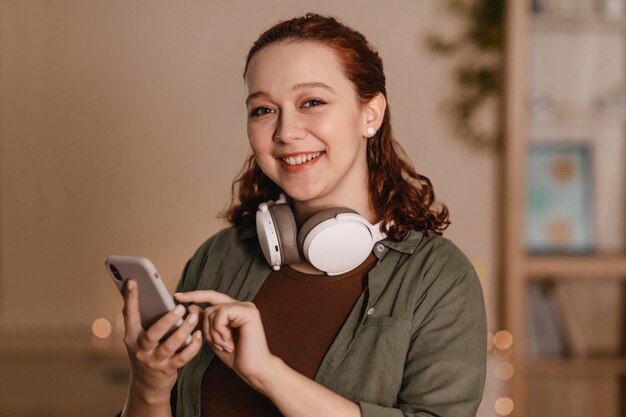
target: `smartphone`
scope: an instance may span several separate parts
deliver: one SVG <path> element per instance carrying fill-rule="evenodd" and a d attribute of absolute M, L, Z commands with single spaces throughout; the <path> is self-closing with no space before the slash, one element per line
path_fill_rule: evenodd
<path fill-rule="evenodd" d="M 139 307 L 141 323 L 144 330 L 146 330 L 166 313 L 175 308 L 176 305 L 167 290 L 159 275 L 155 266 L 149 259 L 141 257 L 122 256 L 112 255 L 105 258 L 105 265 L 119 291 L 122 295 L 126 280 L 132 279 L 136 282 L 139 296 Z M 172 333 L 183 323 L 182 317 L 164 336 L 161 341 L 165 340 Z M 190 336 L 185 342 L 186 346 L 191 340 Z"/>

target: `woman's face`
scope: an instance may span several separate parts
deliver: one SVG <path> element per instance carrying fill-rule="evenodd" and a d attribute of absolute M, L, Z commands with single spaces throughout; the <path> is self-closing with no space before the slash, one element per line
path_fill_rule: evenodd
<path fill-rule="evenodd" d="M 292 198 L 313 208 L 322 208 L 341 205 L 351 207 L 348 203 L 368 198 L 366 146 L 367 110 L 359 101 L 352 82 L 345 77 L 342 66 L 332 50 L 322 44 L 311 42 L 284 42 L 265 47 L 254 56 L 250 62 L 246 76 L 248 121 L 247 126 L 249 140 L 254 154 L 261 169 Z"/>

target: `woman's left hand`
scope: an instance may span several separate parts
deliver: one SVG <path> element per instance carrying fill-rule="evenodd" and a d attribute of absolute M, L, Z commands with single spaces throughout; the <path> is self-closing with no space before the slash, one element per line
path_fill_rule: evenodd
<path fill-rule="evenodd" d="M 219 358 L 249 384 L 255 388 L 259 387 L 264 379 L 272 373 L 271 369 L 277 358 L 269 351 L 259 311 L 253 303 L 238 301 L 222 293 L 210 290 L 201 290 L 183 293 L 179 293 L 175 295 L 177 301 L 185 303 L 208 303 L 212 305 L 203 310 L 202 328 L 204 337 Z"/>

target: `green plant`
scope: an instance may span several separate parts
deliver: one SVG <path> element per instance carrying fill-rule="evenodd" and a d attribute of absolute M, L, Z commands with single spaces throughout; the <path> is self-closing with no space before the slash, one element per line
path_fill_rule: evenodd
<path fill-rule="evenodd" d="M 457 92 L 448 105 L 448 109 L 455 122 L 454 126 L 459 135 L 478 147 L 499 150 L 503 141 L 503 134 L 499 116 L 496 121 L 497 125 L 492 131 L 479 127 L 476 118 L 480 109 L 493 99 L 502 104 L 502 59 L 504 40 L 504 23 L 506 0 L 448 0 L 446 6 L 450 12 L 463 20 L 467 27 L 457 39 L 447 39 L 437 34 L 430 34 L 426 40 L 427 45 L 432 51 L 445 56 L 459 55 L 459 63 L 455 70 L 455 80 L 457 87 Z M 498 105 L 499 110 L 503 107 Z"/>

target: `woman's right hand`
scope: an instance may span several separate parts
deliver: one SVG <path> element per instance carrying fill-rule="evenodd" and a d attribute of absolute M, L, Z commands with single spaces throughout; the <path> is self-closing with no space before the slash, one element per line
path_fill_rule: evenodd
<path fill-rule="evenodd" d="M 170 393 L 177 379 L 177 370 L 190 361 L 199 351 L 202 344 L 201 330 L 196 330 L 191 338 L 191 342 L 180 351 L 177 351 L 194 330 L 199 328 L 198 319 L 201 309 L 193 305 L 189 307 L 189 314 L 182 325 L 165 340 L 161 344 L 159 341 L 177 321 L 181 319 L 185 312 L 184 306 L 179 305 L 173 310 L 167 313 L 146 330 L 142 329 L 139 310 L 137 284 L 132 280 L 128 280 L 124 294 L 124 307 L 123 312 L 125 327 L 124 343 L 126 345 L 131 364 L 131 378 L 128 401 L 132 403 L 139 400 L 144 405 L 169 404 Z"/>

